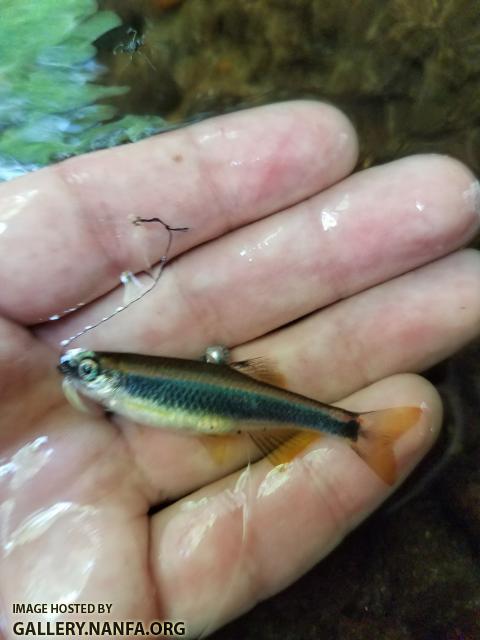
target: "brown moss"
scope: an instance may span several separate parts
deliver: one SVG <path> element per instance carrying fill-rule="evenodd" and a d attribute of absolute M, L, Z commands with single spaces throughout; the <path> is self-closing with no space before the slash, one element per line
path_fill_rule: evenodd
<path fill-rule="evenodd" d="M 133 74 L 114 79 L 115 83 L 128 81 L 139 98 L 124 103 L 129 107 L 152 105 L 170 120 L 181 121 L 274 100 L 307 96 L 331 101 L 347 111 L 359 129 L 362 144 L 360 166 L 367 166 L 419 151 L 438 151 L 455 155 L 478 171 L 480 167 L 480 93 L 478 89 L 480 26 L 480 14 L 472 0 L 445 0 L 441 2 L 416 2 L 412 0 L 364 0 L 357 2 L 336 0 L 185 0 L 158 18 L 158 0 L 105 0 L 104 4 L 121 12 L 127 21 L 142 16 L 146 51 L 157 70 L 156 74 L 139 55 Z M 174 99 L 164 96 L 174 86 Z M 145 67 L 145 74 L 138 73 L 139 67 Z"/>

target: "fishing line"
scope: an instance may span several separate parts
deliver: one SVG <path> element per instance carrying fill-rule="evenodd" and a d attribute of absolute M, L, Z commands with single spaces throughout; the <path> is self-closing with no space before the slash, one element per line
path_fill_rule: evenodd
<path fill-rule="evenodd" d="M 163 272 L 166 263 L 168 259 L 171 246 L 173 239 L 173 232 L 179 231 L 183 232 L 188 231 L 189 227 L 172 227 L 158 217 L 146 218 L 136 217 L 133 221 L 134 225 L 138 226 L 144 223 L 158 222 L 168 231 L 168 239 L 166 249 L 164 255 L 160 258 L 159 265 L 159 270 L 156 276 L 149 274 L 153 281 L 151 286 L 134 299 L 119 306 L 112 312 L 103 317 L 93 324 L 87 325 L 79 332 L 60 342 L 61 347 L 66 347 L 78 338 L 101 325 L 127 309 L 135 303 L 139 301 L 154 289 L 158 282 Z"/>

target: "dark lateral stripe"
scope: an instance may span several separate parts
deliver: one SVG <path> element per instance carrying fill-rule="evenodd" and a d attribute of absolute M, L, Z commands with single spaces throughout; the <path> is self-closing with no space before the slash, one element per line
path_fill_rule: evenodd
<path fill-rule="evenodd" d="M 252 393 L 256 393 L 276 399 L 290 402 L 303 407 L 325 412 L 338 421 L 349 422 L 356 415 L 336 407 L 329 406 L 286 390 L 275 387 L 247 376 L 225 365 L 217 365 L 182 359 L 101 352 L 97 352 L 102 368 L 109 369 L 123 373 L 137 375 L 154 381 L 159 378 L 183 382 L 187 381 L 193 384 L 209 384 L 232 391 L 238 390 Z"/>
<path fill-rule="evenodd" d="M 125 393 L 132 397 L 170 409 L 176 409 L 202 415 L 215 415 L 241 422 L 265 422 L 275 424 L 286 424 L 312 428 L 333 434 L 355 439 L 358 431 L 358 424 L 353 420 L 348 422 L 336 419 L 320 408 L 305 406 L 300 403 L 292 402 L 288 399 L 279 398 L 253 391 L 223 387 L 211 383 L 158 377 L 154 378 L 131 374 L 126 374 L 123 378 L 122 386 Z"/>

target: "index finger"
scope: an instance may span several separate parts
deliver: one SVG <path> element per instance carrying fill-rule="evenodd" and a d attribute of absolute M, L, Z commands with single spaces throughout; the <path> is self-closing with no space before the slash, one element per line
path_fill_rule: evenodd
<path fill-rule="evenodd" d="M 2 298 L 0 302 L 0 313 L 23 324 L 35 324 L 63 310 L 92 300 L 112 289 L 119 281 L 120 274 L 126 270 L 135 272 L 146 268 L 160 259 L 165 245 L 158 234 L 139 229 L 131 224 L 135 217 L 159 216 L 172 226 L 188 226 L 191 232 L 176 236 L 172 254 L 181 252 L 302 200 L 344 177 L 354 166 L 357 150 L 355 133 L 346 117 L 330 105 L 304 101 L 278 104 L 223 116 L 127 146 L 78 157 L 3 185 L 0 190 L 0 266 Z"/>

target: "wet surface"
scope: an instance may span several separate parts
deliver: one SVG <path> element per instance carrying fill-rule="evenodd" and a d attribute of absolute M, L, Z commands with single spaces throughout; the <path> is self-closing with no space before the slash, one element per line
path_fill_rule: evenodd
<path fill-rule="evenodd" d="M 97 39 L 97 61 L 107 67 L 101 81 L 107 86 L 129 86 L 129 93 L 109 99 L 120 114 L 158 115 L 175 125 L 220 113 L 276 100 L 302 97 L 325 99 L 344 109 L 356 124 L 362 145 L 359 168 L 421 151 L 448 153 L 466 162 L 474 171 L 480 171 L 479 70 L 480 13 L 472 4 L 458 0 L 441 3 L 367 2 L 296 0 L 273 3 L 266 0 L 215 0 L 105 0 L 101 6 L 115 10 L 124 22 Z M 443 394 L 447 408 L 446 428 L 437 446 L 397 496 L 312 571 L 294 585 L 214 635 L 215 639 L 248 637 L 356 640 L 473 640 L 480 637 L 480 428 L 480 344 L 476 344 L 428 373 Z M 11 554 L 21 553 L 20 545 L 35 544 L 28 531 L 35 530 L 47 537 L 50 524 L 64 522 L 65 530 L 77 529 L 79 548 L 87 581 L 98 542 L 88 520 L 94 515 L 67 501 L 11 527 L 6 538 Z M 261 259 L 282 236 L 281 226 L 255 243 L 239 247 L 238 257 L 248 264 Z M 15 454 L 32 460 L 29 468 L 39 474 L 50 454 L 49 443 L 39 437 Z M 325 232 L 333 232 L 349 204 L 348 193 L 322 210 L 320 222 Z M 32 584 L 45 589 L 45 575 L 53 589 L 52 568 L 41 563 L 31 567 Z M 7 215 L 0 219 L 0 234 L 7 231 L 15 216 L 28 201 L 17 198 L 7 205 Z M 12 458 L 0 472 L 16 486 L 30 480 L 14 471 L 19 459 Z M 21 157 L 22 167 L 11 157 L 8 176 L 30 166 L 28 157 Z M 281 478 L 273 475 L 261 490 L 267 496 Z M 422 213 L 426 204 L 420 199 L 412 204 L 412 211 Z M 478 199 L 478 185 L 464 196 Z M 106 145 L 122 141 L 114 136 L 105 140 Z M 138 286 L 127 273 L 125 285 Z M 34 191 L 24 197 L 36 198 Z"/>
<path fill-rule="evenodd" d="M 216 640 L 240 640 L 253 634 L 263 639 L 286 638 L 350 640 L 370 640 L 375 637 L 384 640 L 474 640 L 480 636 L 480 474 L 480 433 L 478 415 L 480 405 L 479 342 L 429 372 L 428 376 L 441 390 L 447 411 L 444 431 L 438 443 L 401 490 L 376 514 L 318 566 L 284 592 L 258 606 L 248 614 L 212 636 Z"/>

